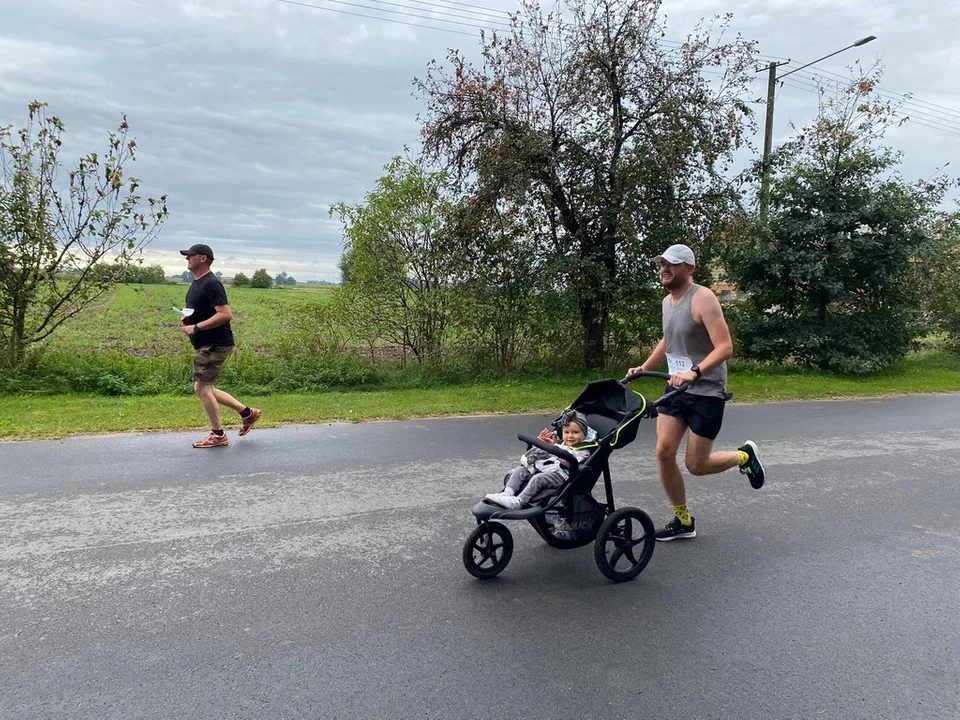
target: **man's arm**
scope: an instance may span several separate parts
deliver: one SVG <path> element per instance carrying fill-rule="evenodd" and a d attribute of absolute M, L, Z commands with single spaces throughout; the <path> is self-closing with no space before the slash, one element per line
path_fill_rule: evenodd
<path fill-rule="evenodd" d="M 729 359 L 733 353 L 732 339 L 717 296 L 707 288 L 705 292 L 697 292 L 693 299 L 692 309 L 694 320 L 702 323 L 707 331 L 714 348 L 699 364 L 701 372 L 705 373 Z"/>
<path fill-rule="evenodd" d="M 188 336 L 191 335 L 198 330 L 205 331 L 224 325 L 232 319 L 232 312 L 228 304 L 215 306 L 215 314 L 209 318 L 202 321 L 203 327 L 200 327 L 200 322 L 194 325 L 186 326 L 185 331 Z"/>
<path fill-rule="evenodd" d="M 666 347 L 665 338 L 661 338 L 645 362 L 641 365 L 630 369 L 627 374 L 633 374 L 637 372 L 646 371 L 650 370 L 663 364 L 666 359 Z"/>

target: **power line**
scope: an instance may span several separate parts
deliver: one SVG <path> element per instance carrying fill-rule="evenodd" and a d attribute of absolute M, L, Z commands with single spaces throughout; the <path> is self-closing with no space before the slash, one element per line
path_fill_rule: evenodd
<path fill-rule="evenodd" d="M 916 116 L 928 122 L 936 123 L 941 126 L 955 128 L 960 130 L 960 117 L 946 117 L 929 112 L 922 106 L 918 107 L 912 105 L 910 99 L 906 98 L 901 103 L 900 107 L 909 112 L 911 117 Z M 799 80 L 805 84 L 819 89 L 820 85 L 816 78 L 809 80 Z M 837 87 L 845 87 L 849 84 L 844 84 L 837 81 L 830 81 Z"/>
<path fill-rule="evenodd" d="M 960 136 L 960 125 L 945 122 L 919 114 L 923 111 L 915 110 L 911 114 L 909 111 L 906 115 L 908 122 L 925 127 L 938 130 L 946 133 Z M 809 92 L 819 93 L 820 89 L 819 85 L 814 84 L 791 78 L 792 79 L 782 81 L 783 84 L 793 88 Z"/>
<path fill-rule="evenodd" d="M 447 9 L 454 9 L 462 13 L 468 13 L 473 15 L 488 16 L 494 18 L 496 22 L 508 22 L 510 18 L 510 14 L 505 11 L 493 10 L 463 3 L 454 2 L 454 0 L 441 0 L 440 4 L 424 1 L 426 0 L 408 0 L 411 2 L 418 4 Z M 455 6 L 463 6 L 463 10 Z M 477 10 L 466 9 L 468 8 L 477 8 Z M 486 19 L 484 16 L 476 19 Z"/>
<path fill-rule="evenodd" d="M 420 12 L 430 13 L 427 15 L 420 15 L 377 8 L 368 8 L 384 12 L 389 12 L 404 15 L 412 15 L 415 17 L 422 17 L 439 20 L 445 22 L 452 22 L 438 18 L 434 18 L 435 15 L 445 15 L 465 20 L 474 20 L 480 22 L 485 21 L 498 25 L 504 29 L 509 29 L 509 23 L 503 22 L 471 17 L 460 14 L 465 11 L 451 12 L 447 12 L 443 10 L 430 10 L 412 7 L 408 5 L 392 2 L 388 0 L 364 0 L 379 5 L 384 5 L 403 8 Z M 334 2 L 338 4 L 356 4 L 337 0 L 324 0 L 327 2 Z M 430 5 L 437 7 L 445 7 L 443 6 L 428 2 L 421 2 L 421 4 Z M 422 0 L 412 0 L 419 3 Z M 368 7 L 363 5 L 358 5 L 361 7 Z M 481 28 L 485 26 L 473 26 Z"/>
<path fill-rule="evenodd" d="M 389 10 L 341 0 L 316 0 L 320 2 L 327 2 L 357 7 L 369 10 L 413 17 L 420 19 L 459 24 L 480 29 L 510 29 L 511 12 L 452 0 L 439 0 L 440 4 L 426 0 L 407 0 L 409 2 L 445 10 L 457 10 L 457 12 L 432 11 L 427 9 L 383 0 L 365 0 L 368 2 L 430 13 L 426 15 Z M 276 0 L 282 3 L 350 15 L 394 22 L 429 29 L 452 31 L 446 28 L 424 26 L 377 16 L 373 16 L 350 12 L 294 0 Z M 498 27 L 450 21 L 435 17 L 438 13 L 463 20 L 492 23 Z M 660 39 L 657 44 L 673 47 L 668 52 L 675 53 L 687 44 L 683 42 Z M 786 60 L 786 58 L 761 54 L 757 57 Z M 459 6 L 476 10 L 461 9 L 449 6 Z M 489 17 L 473 17 L 473 15 L 487 16 Z"/>
<path fill-rule="evenodd" d="M 457 0 L 441 0 L 446 4 L 468 8 L 472 8 L 492 14 L 501 14 L 506 16 L 510 15 L 509 11 L 506 11 L 468 3 L 461 2 Z"/>
<path fill-rule="evenodd" d="M 908 93 L 902 94 L 877 88 L 873 91 L 880 97 L 898 102 L 898 109 L 909 112 L 911 121 L 929 126 L 937 129 L 960 128 L 960 112 L 917 99 Z M 816 90 L 827 85 L 837 88 L 849 87 L 853 79 L 838 74 L 828 73 L 835 77 L 825 77 L 826 73 L 822 73 L 816 70 L 800 71 L 795 77 L 798 81 L 802 80 L 807 82 L 808 86 L 791 85 L 788 80 L 780 80 L 780 88 L 785 85 L 799 89 L 810 90 Z M 919 123 L 919 120 L 930 121 L 923 123 Z"/>
<path fill-rule="evenodd" d="M 324 2 L 419 19 L 484 30 L 509 30 L 509 13 L 492 8 L 451 0 L 440 0 L 441 4 L 427 0 L 408 0 L 417 4 L 443 9 L 434 11 L 386 0 L 365 0 L 368 2 L 420 12 L 406 12 L 341 0 L 318 0 Z M 960 111 L 913 98 L 911 95 L 878 89 L 877 95 L 897 101 L 909 112 L 912 122 L 947 132 L 957 132 L 960 128 L 953 123 L 960 122 Z M 475 33 L 470 33 L 433 25 L 427 25 L 376 15 L 372 15 L 293 0 L 276 0 L 282 3 L 358 17 L 380 20 L 397 24 L 475 37 Z M 813 84 L 812 91 L 818 91 L 817 83 L 821 81 L 837 86 L 849 85 L 850 79 L 838 74 L 819 69 L 800 71 L 797 73 Z M 686 43 L 661 39 L 658 43 L 666 47 L 667 53 L 675 55 Z M 757 53 L 757 57 L 780 61 L 790 59 Z M 810 91 L 812 86 L 791 85 L 789 81 L 781 81 L 781 88 L 784 84 Z M 493 17 L 474 17 L 461 13 L 488 14 Z M 435 15 L 444 15 L 458 19 L 450 20 Z M 481 25 L 476 22 L 486 22 L 497 26 Z M 459 6 L 467 9 L 461 10 L 451 6 Z M 502 15 L 504 20 L 494 20 Z"/>
<path fill-rule="evenodd" d="M 392 22 L 397 24 L 455 33 L 472 37 L 476 37 L 476 33 L 469 33 L 448 28 L 413 23 L 375 15 L 370 15 L 334 8 L 314 5 L 296 0 L 276 0 L 278 2 L 348 15 Z M 414 17 L 420 19 L 447 23 L 480 29 L 493 29 L 486 26 L 465 23 L 427 16 L 388 10 L 340 0 L 322 0 L 328 2 L 357 7 L 378 12 L 390 13 Z"/>
<path fill-rule="evenodd" d="M 902 93 L 884 88 L 880 88 L 875 92 L 890 99 L 904 99 L 917 104 L 926 106 L 930 110 L 953 116 L 960 120 L 960 111 L 940 105 L 921 100 L 914 97 L 909 93 Z M 840 82 L 846 85 L 850 84 L 851 78 L 835 72 L 825 70 L 819 69 L 801 71 L 801 73 L 815 80 L 819 77 L 825 80 L 831 79 L 835 82 Z"/>

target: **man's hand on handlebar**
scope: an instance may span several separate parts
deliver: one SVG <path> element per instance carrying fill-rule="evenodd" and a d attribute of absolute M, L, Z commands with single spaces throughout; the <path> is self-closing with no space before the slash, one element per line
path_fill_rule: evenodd
<path fill-rule="evenodd" d="M 643 365 L 635 367 L 629 369 L 626 374 L 627 377 L 636 373 L 641 372 L 645 372 L 646 368 Z"/>
<path fill-rule="evenodd" d="M 698 377 L 696 373 L 692 371 L 685 372 L 672 374 L 669 381 L 670 386 L 678 388 L 685 384 L 694 382 Z"/>

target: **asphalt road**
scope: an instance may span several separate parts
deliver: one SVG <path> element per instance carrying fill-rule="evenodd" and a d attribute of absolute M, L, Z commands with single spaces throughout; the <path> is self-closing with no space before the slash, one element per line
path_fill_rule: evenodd
<path fill-rule="evenodd" d="M 541 428 L 540 416 L 515 416 L 259 429 L 225 449 L 192 451 L 193 434 L 148 434 L 0 444 L 0 717 L 341 718 L 924 718 L 960 719 L 960 394 L 867 401 L 729 406 L 720 445 L 757 440 L 767 467 L 768 486 L 755 492 L 736 471 L 687 482 L 699 538 L 658 545 L 649 566 L 636 582 L 613 585 L 596 570 L 591 547 L 564 552 L 546 547 L 526 524 L 511 523 L 517 550 L 501 577 L 484 583 L 468 576 L 461 563 L 461 545 L 473 526 L 471 504 L 494 488 L 523 449 L 514 436 Z M 645 425 L 637 441 L 611 458 L 617 502 L 648 510 L 659 525 L 670 516 L 652 466 L 652 424 Z"/>

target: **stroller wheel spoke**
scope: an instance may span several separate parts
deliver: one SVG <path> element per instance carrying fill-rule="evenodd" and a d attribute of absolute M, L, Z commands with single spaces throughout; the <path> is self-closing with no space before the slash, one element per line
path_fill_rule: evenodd
<path fill-rule="evenodd" d="M 595 543 L 595 558 L 599 568 L 607 577 L 616 582 L 634 579 L 644 569 L 651 557 L 655 543 L 653 524 L 648 515 L 638 508 L 623 508 L 614 512 L 605 520 L 598 533 Z"/>
<path fill-rule="evenodd" d="M 618 544 L 613 552 L 610 554 L 608 562 L 611 567 L 616 568 L 618 563 L 622 558 L 628 551 Z"/>
<path fill-rule="evenodd" d="M 479 553 L 478 565 L 482 566 L 488 563 L 495 566 L 499 551 L 505 547 L 505 543 L 501 542 L 495 542 L 487 544 L 484 540 L 483 544 L 479 543 L 475 546 L 475 550 Z"/>

